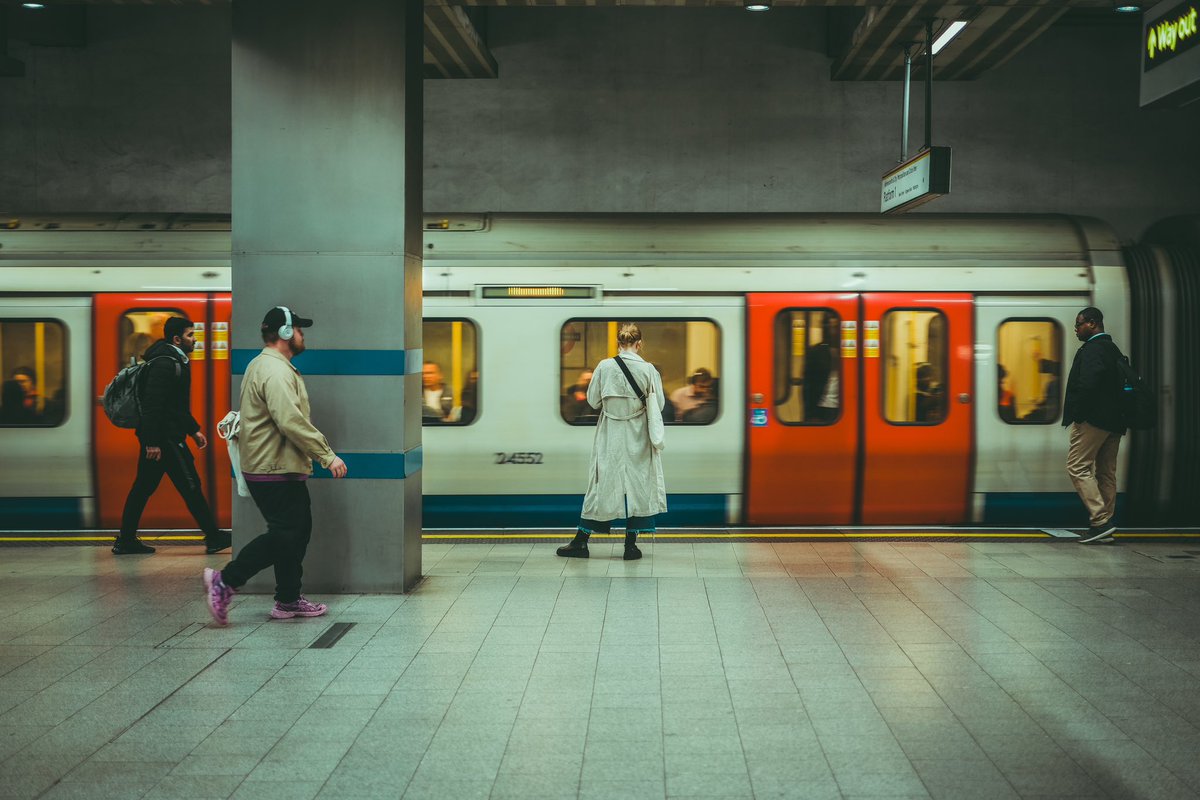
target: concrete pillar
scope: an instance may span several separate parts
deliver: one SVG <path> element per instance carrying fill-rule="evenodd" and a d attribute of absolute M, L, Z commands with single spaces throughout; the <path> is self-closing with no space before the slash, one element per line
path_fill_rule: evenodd
<path fill-rule="evenodd" d="M 232 247 L 234 408 L 246 363 L 261 350 L 260 323 L 268 308 L 283 304 L 316 322 L 306 333 L 307 351 L 295 359 L 311 397 L 313 421 L 348 464 L 349 477 L 336 481 L 320 468 L 310 482 L 315 526 L 305 562 L 305 592 L 387 592 L 411 589 L 421 575 L 421 232 L 423 12 L 419 0 L 239 0 L 232 4 Z M 264 530 L 262 519 L 250 499 L 235 497 L 233 516 L 235 552 Z M 250 591 L 273 591 L 274 577 L 268 569 L 246 588 Z"/>

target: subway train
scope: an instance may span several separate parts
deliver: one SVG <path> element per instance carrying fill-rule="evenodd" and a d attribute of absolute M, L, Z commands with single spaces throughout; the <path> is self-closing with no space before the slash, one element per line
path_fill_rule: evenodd
<path fill-rule="evenodd" d="M 1195 218 L 1173 218 L 1152 227 L 1141 244 L 1123 247 L 1110 227 L 1097 219 L 1050 215 L 680 214 L 676 215 L 444 214 L 425 217 L 422 406 L 425 528 L 563 528 L 577 520 L 596 416 L 583 399 L 592 366 L 614 352 L 617 323 L 635 320 L 645 334 L 644 356 L 660 369 L 668 399 L 665 462 L 669 510 L 661 526 L 1085 526 L 1086 519 L 1064 471 L 1066 432 L 1060 427 L 1063 387 L 1076 348 L 1072 322 L 1081 307 L 1102 308 L 1108 329 L 1157 394 L 1160 424 L 1127 437 L 1121 451 L 1119 519 L 1127 526 L 1195 525 L 1198 507 L 1200 363 L 1194 319 L 1200 308 L 1200 226 Z M 191 405 L 212 445 L 196 454 L 199 470 L 223 526 L 229 526 L 232 482 L 227 452 L 214 427 L 231 406 L 230 219 L 216 215 L 7 216 L 0 227 L 0 529 L 62 531 L 115 528 L 135 470 L 136 439 L 107 422 L 96 399 L 119 368 L 139 356 L 173 313 L 197 322 Z M 145 529 L 194 527 L 174 491 L 157 492 L 142 522 Z M 281 297 L 321 321 L 321 297 Z"/>

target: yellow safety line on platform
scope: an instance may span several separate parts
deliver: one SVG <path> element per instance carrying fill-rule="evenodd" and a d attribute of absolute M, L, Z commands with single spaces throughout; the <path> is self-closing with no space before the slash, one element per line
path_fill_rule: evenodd
<path fill-rule="evenodd" d="M 676 539 L 730 539 L 769 538 L 792 539 L 938 538 L 968 538 L 987 539 L 1010 538 L 1034 538 L 1055 539 L 1060 537 L 1033 531 L 1026 533 L 999 532 L 995 533 L 980 532 L 942 533 L 916 532 L 877 532 L 847 533 L 829 532 L 787 533 L 749 532 L 727 533 L 660 533 L 649 538 Z M 423 534 L 422 538 L 427 540 L 528 539 L 564 539 L 567 534 L 557 533 L 533 534 L 512 533 L 504 534 L 464 533 L 460 534 Z M 113 536 L 63 536 L 41 537 L 28 536 L 12 537 L 0 535 L 0 543 L 112 542 Z M 1115 538 L 1194 538 L 1194 533 L 1116 533 Z M 141 537 L 144 541 L 159 542 L 171 541 L 188 542 L 202 542 L 203 536 L 176 535 L 178 536 Z M 592 539 L 623 540 L 624 534 L 592 534 Z M 640 538 L 644 541 L 647 537 L 644 533 Z"/>
<path fill-rule="evenodd" d="M 0 542 L 42 542 L 46 543 L 59 542 L 110 542 L 114 541 L 114 536 L 89 536 L 69 537 L 65 536 L 43 537 L 12 537 L 0 536 Z M 166 536 L 156 537 L 144 536 L 140 539 L 147 541 L 203 541 L 204 536 Z"/>
<path fill-rule="evenodd" d="M 1039 532 L 1019 533 L 931 533 L 923 532 L 901 533 L 844 533 L 832 532 L 810 533 L 760 533 L 748 532 L 715 534 L 695 533 L 674 533 L 642 534 L 638 537 L 644 542 L 646 538 L 681 539 L 727 539 L 750 538 L 959 538 L 965 537 L 980 538 L 1056 538 Z M 423 534 L 423 539 L 562 539 L 571 534 Z M 625 534 L 592 534 L 591 539 L 623 539 Z"/>

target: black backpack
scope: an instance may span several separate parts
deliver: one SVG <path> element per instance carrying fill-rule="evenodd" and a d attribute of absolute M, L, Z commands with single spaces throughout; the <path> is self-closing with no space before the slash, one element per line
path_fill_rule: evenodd
<path fill-rule="evenodd" d="M 175 361 L 168 356 L 157 356 L 148 361 L 137 362 L 122 369 L 106 387 L 102 397 L 102 406 L 109 420 L 117 427 L 131 429 L 137 428 L 141 420 L 141 378 L 150 362 L 163 358 Z M 179 363 L 175 362 L 176 377 L 180 377 L 181 371 Z"/>
<path fill-rule="evenodd" d="M 1122 383 L 1118 405 L 1121 422 L 1128 428 L 1135 430 L 1147 430 L 1155 427 L 1157 420 L 1157 401 L 1153 391 L 1132 367 L 1127 356 L 1118 352 L 1117 363 L 1118 375 Z"/>

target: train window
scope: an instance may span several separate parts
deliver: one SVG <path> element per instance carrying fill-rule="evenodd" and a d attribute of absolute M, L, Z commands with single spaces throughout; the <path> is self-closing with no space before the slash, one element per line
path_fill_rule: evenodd
<path fill-rule="evenodd" d="M 469 425 L 477 419 L 479 414 L 479 355 L 478 332 L 474 322 L 458 319 L 427 319 L 423 321 L 424 361 L 422 368 L 422 424 L 426 426 Z"/>
<path fill-rule="evenodd" d="M 884 376 L 883 406 L 885 419 L 894 424 L 939 425 L 947 415 L 948 325 L 945 314 L 930 310 L 894 310 L 886 313 L 881 321 L 881 353 Z"/>
<path fill-rule="evenodd" d="M 1063 358 L 1063 338 L 1061 326 L 1053 319 L 1009 319 L 1000 324 L 997 335 L 997 412 L 1002 421 L 1009 424 L 1053 424 L 1059 420 L 1061 407 L 1061 369 Z"/>
<path fill-rule="evenodd" d="M 830 308 L 787 309 L 776 316 L 775 331 L 775 392 L 774 403 L 777 417 L 783 424 L 820 426 L 834 424 L 840 416 L 842 403 L 840 343 L 841 317 Z"/>
<path fill-rule="evenodd" d="M 720 360 L 720 330 L 714 322 L 707 320 L 640 320 L 636 321 L 643 334 L 644 348 L 641 355 L 659 370 L 667 402 L 663 411 L 664 423 L 671 425 L 704 425 L 713 423 L 719 415 L 721 365 Z M 560 331 L 560 415 L 571 425 L 596 425 L 599 413 L 588 404 L 586 394 L 594 367 L 602 360 L 616 355 L 619 320 L 574 319 L 566 322 Z"/>
<path fill-rule="evenodd" d="M 119 323 L 120 327 L 118 340 L 121 348 L 119 365 L 130 365 L 141 359 L 148 347 L 163 337 L 165 322 L 172 317 L 188 317 L 184 312 L 176 309 L 139 309 L 129 311 L 123 314 Z"/>
<path fill-rule="evenodd" d="M 56 319 L 27 320 L 4 319 L 0 323 L 0 427 L 54 427 L 62 424 L 66 417 L 67 402 L 66 333 L 64 324 Z"/>

